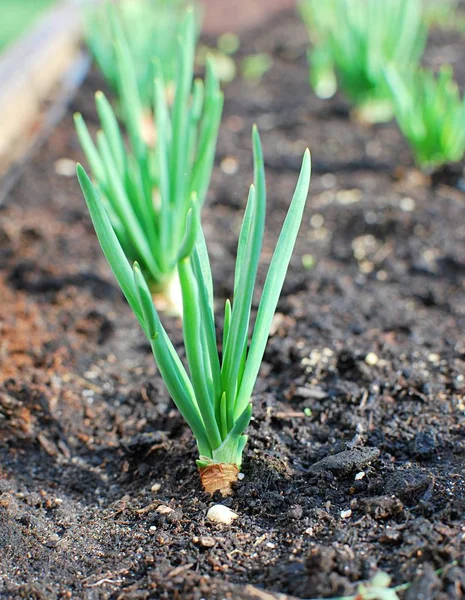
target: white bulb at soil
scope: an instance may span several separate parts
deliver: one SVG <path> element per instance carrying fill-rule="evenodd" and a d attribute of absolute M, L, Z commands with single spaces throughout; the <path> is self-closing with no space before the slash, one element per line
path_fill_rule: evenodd
<path fill-rule="evenodd" d="M 207 519 L 213 522 L 230 525 L 235 519 L 237 519 L 239 515 L 230 509 L 226 506 L 217 504 L 219 505 L 214 505 L 208 510 L 207 515 Z"/>

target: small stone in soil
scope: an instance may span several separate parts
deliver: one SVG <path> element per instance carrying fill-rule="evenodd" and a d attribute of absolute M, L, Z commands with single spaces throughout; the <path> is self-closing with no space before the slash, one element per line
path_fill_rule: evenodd
<path fill-rule="evenodd" d="M 303 514 L 303 509 L 301 505 L 294 505 L 289 509 L 287 514 L 290 519 L 297 520 L 301 519 Z"/>
<path fill-rule="evenodd" d="M 336 474 L 343 475 L 347 474 L 368 464 L 379 456 L 380 451 L 376 448 L 353 448 L 355 449 L 345 451 L 332 455 L 326 457 L 311 466 L 308 471 L 316 474 L 321 472 L 330 471 Z"/>
<path fill-rule="evenodd" d="M 199 542 L 202 547 L 209 548 L 213 547 L 216 545 L 216 541 L 213 537 L 207 536 L 204 536 L 200 537 Z"/>
<path fill-rule="evenodd" d="M 226 506 L 218 504 L 212 506 L 207 513 L 207 519 L 213 522 L 223 524 L 230 524 L 240 516 Z"/>
<path fill-rule="evenodd" d="M 395 544 L 401 541 L 402 537 L 402 533 L 398 530 L 390 527 L 387 527 L 383 533 L 378 539 L 379 542 L 385 544 Z"/>
<path fill-rule="evenodd" d="M 156 510 L 156 512 L 163 515 L 167 515 L 173 512 L 174 512 L 173 509 L 165 505 L 160 505 Z"/>
<path fill-rule="evenodd" d="M 378 520 L 386 519 L 397 514 L 400 514 L 403 510 L 403 504 L 396 496 L 380 496 L 367 499 L 363 502 L 366 512 Z"/>
<path fill-rule="evenodd" d="M 75 176 L 76 170 L 76 161 L 66 158 L 62 158 L 57 160 L 56 160 L 54 165 L 56 174 L 66 177 L 71 177 Z"/>
<path fill-rule="evenodd" d="M 365 358 L 365 363 L 370 366 L 374 366 L 378 363 L 379 359 L 377 355 L 375 353 L 371 352 L 367 354 Z"/>

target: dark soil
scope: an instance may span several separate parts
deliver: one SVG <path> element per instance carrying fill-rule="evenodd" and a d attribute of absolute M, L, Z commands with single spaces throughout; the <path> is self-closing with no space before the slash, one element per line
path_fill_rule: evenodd
<path fill-rule="evenodd" d="M 383 569 L 397 583 L 414 582 L 403 598 L 456 599 L 464 597 L 465 435 L 465 195 L 443 179 L 434 187 L 412 167 L 409 151 L 393 123 L 370 129 L 350 122 L 344 100 L 320 101 L 310 93 L 307 82 L 305 31 L 290 14 L 244 37 L 241 53 L 272 52 L 275 64 L 258 87 L 238 79 L 226 89 L 226 103 L 215 172 L 204 217 L 219 301 L 231 294 L 235 247 L 248 186 L 252 177 L 250 132 L 254 121 L 262 129 L 269 193 L 268 233 L 263 263 L 267 263 L 294 186 L 304 146 L 311 146 L 315 166 L 309 203 L 254 396 L 254 414 L 243 468 L 244 478 L 226 503 L 240 515 L 231 527 L 208 524 L 205 514 L 214 501 L 200 489 L 194 440 L 166 393 L 143 335 L 110 274 L 95 237 L 75 177 L 59 175 L 63 158 L 82 160 L 70 115 L 78 109 L 94 124 L 93 92 L 102 84 L 95 73 L 89 77 L 69 113 L 27 168 L 0 214 L 0 598 L 171 599 L 273 598 L 257 588 L 302 598 L 356 593 L 356 583 Z M 431 43 L 426 57 L 432 64 L 442 56 L 465 65 L 465 44 L 452 36 L 439 35 Z M 179 322 L 164 319 L 178 348 L 181 344 Z"/>

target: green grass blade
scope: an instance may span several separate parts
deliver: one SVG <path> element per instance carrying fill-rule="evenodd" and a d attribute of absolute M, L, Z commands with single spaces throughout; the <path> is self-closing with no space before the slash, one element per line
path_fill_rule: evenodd
<path fill-rule="evenodd" d="M 254 186 L 251 190 L 250 199 L 252 203 L 250 215 L 251 223 L 244 249 L 242 253 L 240 269 L 240 279 L 235 288 L 238 292 L 233 301 L 229 333 L 226 346 L 224 350 L 222 375 L 223 381 L 223 388 L 226 392 L 229 414 L 229 424 L 232 428 L 234 417 L 234 398 L 236 394 L 239 374 L 244 348 L 247 344 L 250 315 L 254 289 L 263 238 L 266 207 L 266 195 L 265 178 L 263 156 L 258 131 L 255 126 L 253 132 L 254 168 Z"/>
<path fill-rule="evenodd" d="M 170 200 L 171 196 L 169 161 L 170 143 L 170 133 L 168 129 L 169 119 L 169 114 L 166 99 L 165 87 L 160 65 L 156 65 L 155 92 L 155 123 L 157 134 L 157 139 L 156 154 L 158 173 L 158 179 L 160 199 L 159 222 L 159 232 L 161 243 L 161 247 L 165 250 L 161 253 L 163 256 L 163 263 L 166 269 L 174 259 L 170 251 L 170 243 L 173 233 L 173 213 Z"/>
<path fill-rule="evenodd" d="M 215 408 L 215 414 L 217 415 L 218 404 L 221 399 L 222 391 L 221 370 L 217 347 L 213 301 L 213 287 L 209 260 L 204 237 L 199 220 L 197 238 L 197 243 L 192 253 L 191 258 L 192 266 L 195 278 L 198 284 L 200 321 L 203 329 L 203 344 L 205 345 L 208 362 L 213 385 L 213 397 Z M 195 215 L 199 219 L 199 214 Z"/>
<path fill-rule="evenodd" d="M 191 382 L 161 323 L 157 312 L 154 307 L 151 295 L 146 282 L 138 265 L 134 263 L 134 281 L 140 305 L 145 318 L 146 328 L 158 367 L 173 400 L 192 430 L 199 445 L 199 454 L 207 456 L 211 456 L 211 450 L 204 424 L 200 413 Z"/>
<path fill-rule="evenodd" d="M 190 7 L 186 12 L 185 22 L 183 27 L 182 44 L 179 40 L 179 53 L 178 76 L 176 82 L 176 90 L 173 111 L 172 152 L 170 186 L 172 190 L 172 198 L 177 207 L 181 209 L 179 215 L 179 222 L 175 224 L 178 237 L 182 237 L 184 230 L 184 224 L 181 217 L 182 209 L 190 199 L 189 192 L 186 186 L 186 179 L 185 175 L 188 170 L 187 160 L 188 156 L 187 140 L 188 132 L 188 109 L 192 83 L 195 46 L 195 23 L 193 11 Z M 187 206 L 185 212 L 187 213 Z"/>
<path fill-rule="evenodd" d="M 256 194 L 254 185 L 251 185 L 249 189 L 249 194 L 240 233 L 236 255 L 236 259 L 234 281 L 234 293 L 233 297 L 235 298 L 239 291 L 238 289 L 241 278 L 242 267 L 244 262 L 244 255 L 246 251 L 252 225 L 253 215 L 253 208 L 256 204 Z"/>
<path fill-rule="evenodd" d="M 219 127 L 223 105 L 223 97 L 221 96 L 220 101 L 214 106 L 210 125 L 207 136 L 204 141 L 199 143 L 197 154 L 193 166 L 190 187 L 190 193 L 195 192 L 198 197 L 200 206 L 204 204 L 206 197 L 213 167 L 216 147 Z"/>
<path fill-rule="evenodd" d="M 190 188 L 191 192 L 196 192 L 201 207 L 204 203 L 212 171 L 217 140 L 224 100 L 211 60 L 207 60 L 206 69 L 205 92 L 205 99 L 203 115 L 198 136 L 196 160 L 193 165 Z"/>
<path fill-rule="evenodd" d="M 142 274 L 139 264 L 134 262 L 133 267 L 135 288 L 146 327 L 145 331 L 149 340 L 156 340 L 158 336 L 158 331 L 160 323 L 158 316 L 154 307 L 152 296 L 145 280 Z"/>
<path fill-rule="evenodd" d="M 115 43 L 115 50 L 117 61 L 119 78 L 118 89 L 124 114 L 124 119 L 132 146 L 139 161 L 145 162 L 146 158 L 146 151 L 144 143 L 141 137 L 141 128 L 142 106 L 139 95 L 136 76 L 134 70 L 130 53 L 122 33 Z"/>
<path fill-rule="evenodd" d="M 242 381 L 238 394 L 234 413 L 236 417 L 242 414 L 249 402 L 264 353 L 273 317 L 279 298 L 302 219 L 309 188 L 311 172 L 311 165 L 310 154 L 307 149 L 303 159 L 302 167 L 293 198 L 274 252 L 265 283 L 258 311 Z"/>
<path fill-rule="evenodd" d="M 126 169 L 125 151 L 122 138 L 116 117 L 110 104 L 104 94 L 100 91 L 98 91 L 95 96 L 97 110 L 102 127 L 109 144 L 117 168 L 120 173 L 124 173 Z"/>
<path fill-rule="evenodd" d="M 109 187 L 112 191 L 111 197 L 113 201 L 112 205 L 121 222 L 125 224 L 127 232 L 131 242 L 138 252 L 140 259 L 144 261 L 144 265 L 156 280 L 161 278 L 161 272 L 139 219 L 133 207 L 127 196 L 124 186 L 113 159 L 108 143 L 104 134 L 100 132 L 98 141 L 101 154 L 106 171 L 108 183 Z"/>
<path fill-rule="evenodd" d="M 231 317 L 231 312 L 232 312 L 230 300 L 228 298 L 225 303 L 224 315 L 223 338 L 223 344 L 222 342 L 223 349 L 223 353 L 226 346 L 229 333 Z"/>
<path fill-rule="evenodd" d="M 139 302 L 134 282 L 133 273 L 126 257 L 121 247 L 98 194 L 82 166 L 77 164 L 77 176 L 99 241 L 103 251 L 118 282 L 128 302 L 135 314 L 141 326 L 147 334 L 145 320 Z"/>
<path fill-rule="evenodd" d="M 193 86 L 191 105 L 189 113 L 187 141 L 188 155 L 188 161 L 189 169 L 192 170 L 192 163 L 195 162 L 195 153 L 196 149 L 198 125 L 202 115 L 202 110 L 204 103 L 204 82 L 200 79 L 195 79 Z"/>
<path fill-rule="evenodd" d="M 199 304 L 199 297 L 197 285 L 189 259 L 178 262 L 178 272 L 181 285 L 183 301 L 183 332 L 189 369 L 198 404 L 205 426 L 210 444 L 213 450 L 221 444 L 221 436 L 215 416 L 213 392 L 213 382 L 207 380 L 208 372 L 208 355 L 207 350 L 202 343 L 202 325 L 198 308 Z"/>
<path fill-rule="evenodd" d="M 185 236 L 180 248 L 178 255 L 178 262 L 186 259 L 192 254 L 197 238 L 198 232 L 200 228 L 197 203 L 192 199 L 191 208 L 187 216 Z"/>
<path fill-rule="evenodd" d="M 195 263 L 194 267 L 199 273 L 198 278 L 202 280 L 212 316 L 214 317 L 214 305 L 213 282 L 209 257 L 204 234 L 201 225 L 199 225 L 197 237 L 197 241 L 193 255 L 193 259 L 195 259 Z"/>
<path fill-rule="evenodd" d="M 82 115 L 79 113 L 74 114 L 74 122 L 79 141 L 94 176 L 97 181 L 104 184 L 106 181 L 105 169 L 97 149 L 91 137 Z"/>
<path fill-rule="evenodd" d="M 158 336 L 156 340 L 152 341 L 152 347 L 158 368 L 160 372 L 171 397 L 193 432 L 199 448 L 199 455 L 212 457 L 212 447 L 209 441 L 208 427 L 204 422 L 198 408 L 194 390 L 186 372 L 169 339 L 165 331 L 163 334 Z"/>

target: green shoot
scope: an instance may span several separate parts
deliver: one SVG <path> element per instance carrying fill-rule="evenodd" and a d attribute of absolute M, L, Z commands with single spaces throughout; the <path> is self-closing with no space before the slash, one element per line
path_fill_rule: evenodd
<path fill-rule="evenodd" d="M 322 598 L 304 599 L 307 600 L 399 600 L 398 592 L 402 592 L 407 590 L 412 587 L 413 582 L 408 582 L 395 586 L 391 586 L 391 577 L 385 572 L 381 571 L 377 571 L 369 582 L 358 584 L 358 592 L 354 594 L 323 599 Z M 446 566 L 433 571 L 437 575 L 444 573 L 446 569 L 457 565 L 457 561 L 453 561 Z"/>
<path fill-rule="evenodd" d="M 251 332 L 251 308 L 265 225 L 266 195 L 263 157 L 258 130 L 254 128 L 253 139 L 254 161 L 254 183 L 251 187 L 238 244 L 232 304 L 227 300 L 225 307 L 222 356 L 218 354 L 212 278 L 208 254 L 200 223 L 197 202 L 192 200 L 183 241 L 179 248 L 177 257 L 183 304 L 183 331 L 188 369 L 184 367 L 160 321 L 143 274 L 137 263 L 131 268 L 98 193 L 81 166 L 76 170 L 100 244 L 119 284 L 150 342 L 161 375 L 173 400 L 193 432 L 200 452 L 198 463 L 205 489 L 210 492 L 221 490 L 224 494 L 231 493 L 231 483 L 237 478 L 247 437 L 244 433 L 252 416 L 251 397 L 265 349 L 271 325 L 296 240 L 306 202 L 310 180 L 310 156 L 308 149 L 303 159 L 301 173 L 270 264 L 254 325 Z"/>
<path fill-rule="evenodd" d="M 317 6 L 315 1 L 303 0 L 298 5 L 299 11 L 302 19 L 306 25 L 312 47 L 308 49 L 307 56 L 309 67 L 309 74 L 310 84 L 318 97 L 324 99 L 332 97 L 337 92 L 337 82 L 332 58 L 329 46 L 325 43 L 332 28 L 336 26 L 334 20 L 337 15 L 332 2 L 325 2 L 321 3 Z"/>
<path fill-rule="evenodd" d="M 357 594 L 354 594 L 332 598 L 327 600 L 399 600 L 398 591 L 402 591 L 409 588 L 411 584 L 404 584 L 394 587 L 390 587 L 391 579 L 389 575 L 382 571 L 378 571 L 368 583 L 362 583 L 358 585 L 358 590 Z M 314 600 L 324 600 L 322 599 L 311 599 Z"/>
<path fill-rule="evenodd" d="M 391 99 L 384 75 L 384 70 L 389 64 L 404 69 L 414 68 L 422 56 L 426 40 L 426 28 L 424 24 L 422 8 L 422 0 L 392 0 L 385 2 L 378 0 L 326 0 L 324 4 L 319 0 L 302 0 L 301 13 L 309 30 L 311 39 L 315 41 L 315 48 L 310 51 L 311 64 L 320 69 L 327 82 L 319 85 L 324 90 L 331 86 L 331 68 L 333 68 L 340 88 L 355 108 L 358 117 L 367 122 L 385 121 L 392 119 L 392 110 Z M 313 61 L 313 52 L 318 53 Z"/>
<path fill-rule="evenodd" d="M 155 68 L 154 60 L 161 66 L 163 78 L 167 85 L 174 83 L 177 70 L 177 40 L 182 30 L 183 16 L 187 5 L 192 3 L 185 0 L 122 0 L 116 4 L 107 2 L 102 6 L 89 8 L 86 15 L 86 40 L 91 54 L 109 85 L 117 92 L 119 88 L 119 63 L 115 44 L 122 33 L 125 37 L 130 55 L 134 65 L 138 91 L 143 107 L 150 108 L 153 104 Z"/>
<path fill-rule="evenodd" d="M 199 207 L 203 205 L 210 181 L 223 102 L 223 96 L 211 65 L 207 63 L 205 84 L 200 78 L 193 81 L 195 46 L 195 18 L 192 10 L 188 10 L 185 16 L 177 49 L 178 65 L 173 105 L 168 104 L 165 82 L 159 63 L 155 63 L 153 135 L 156 139 L 156 145 L 145 139 L 140 122 L 141 104 L 133 62 L 123 35 L 118 38 L 116 47 L 119 85 L 123 115 L 128 135 L 127 144 L 110 103 L 100 91 L 96 95 L 96 104 L 101 126 L 95 145 L 81 115 L 75 115 L 76 130 L 112 226 L 127 258 L 138 262 L 152 290 L 168 291 L 176 273 L 178 256 L 184 233 L 192 196 L 196 196 Z"/>
<path fill-rule="evenodd" d="M 259 53 L 247 56 L 242 60 L 241 69 L 243 78 L 250 83 L 254 85 L 258 85 L 263 77 L 271 68 L 273 64 L 273 61 L 270 55 L 266 53 Z"/>
<path fill-rule="evenodd" d="M 417 165 L 426 170 L 436 169 L 448 163 L 460 161 L 465 153 L 465 97 L 461 98 L 458 86 L 454 80 L 451 67 L 443 65 L 437 76 L 427 70 L 420 70 L 406 74 L 400 74 L 393 68 L 386 70 L 386 78 L 391 90 L 397 121 L 413 152 Z"/>
<path fill-rule="evenodd" d="M 437 2 L 437 0 L 424 0 L 424 20 L 429 27 L 435 27 L 448 30 L 452 30 L 457 29 L 458 21 L 463 23 L 463 16 L 458 13 L 459 4 L 458 0 L 441 0 L 441 2 Z"/>

